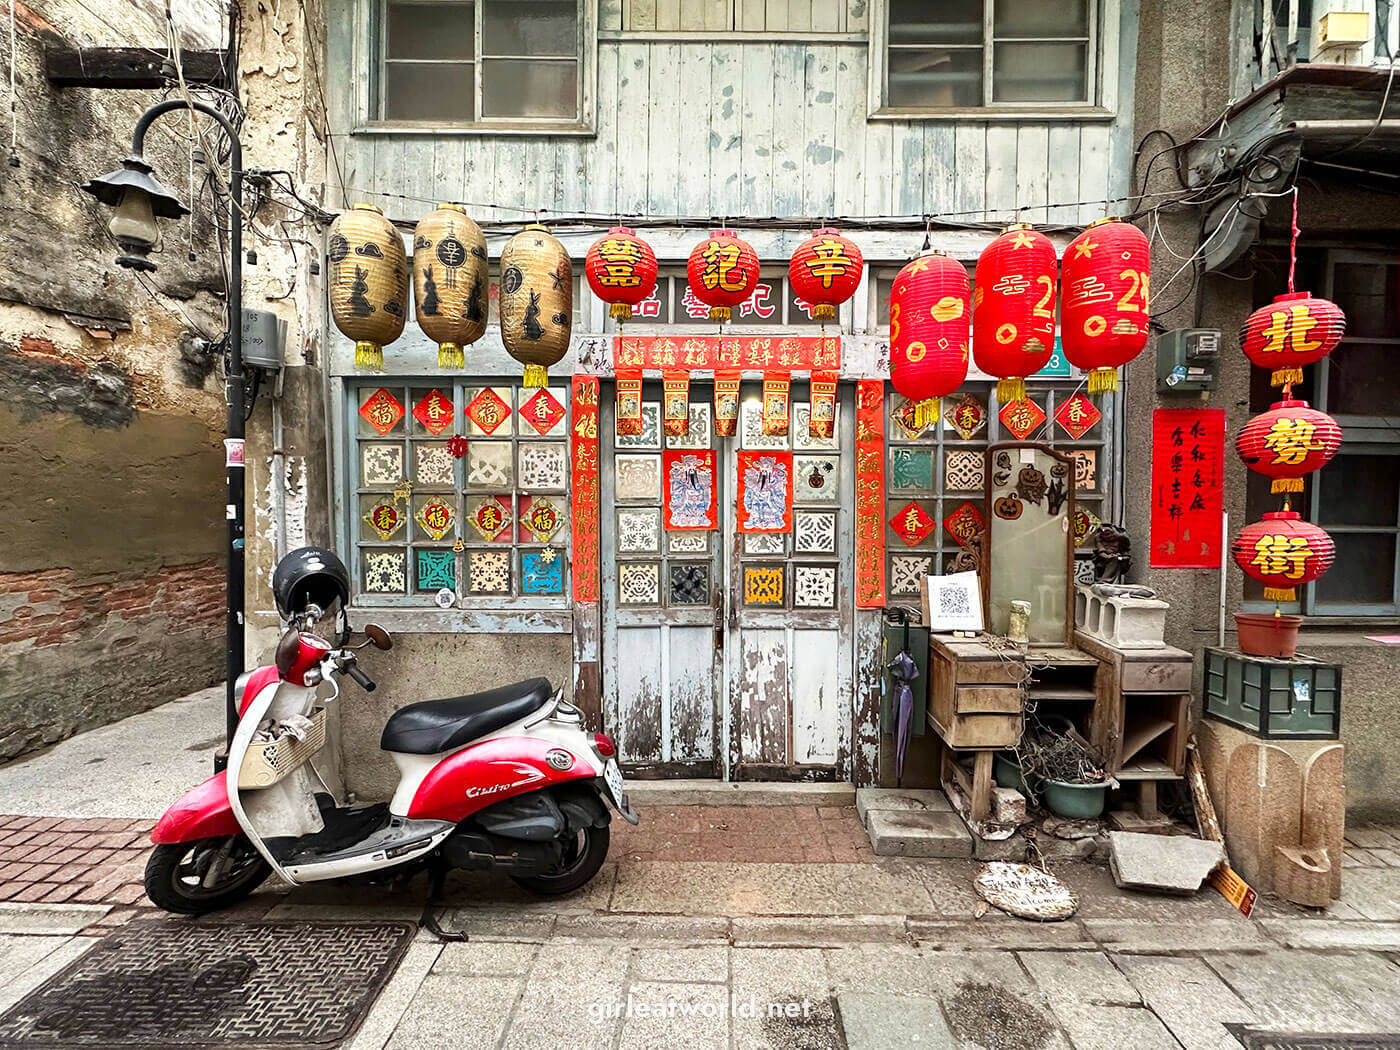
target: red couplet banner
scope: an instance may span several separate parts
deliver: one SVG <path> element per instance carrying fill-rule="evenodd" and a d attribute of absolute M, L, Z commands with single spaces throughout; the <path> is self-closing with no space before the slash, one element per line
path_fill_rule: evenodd
<path fill-rule="evenodd" d="M 1165 568 L 1218 568 L 1222 554 L 1222 519 L 1226 423 L 1224 409 L 1157 409 L 1153 416 L 1153 442 L 1150 540 L 1150 565 Z"/>

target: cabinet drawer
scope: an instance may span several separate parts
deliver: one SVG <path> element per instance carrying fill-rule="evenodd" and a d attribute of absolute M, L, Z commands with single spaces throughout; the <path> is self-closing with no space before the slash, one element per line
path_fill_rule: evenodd
<path fill-rule="evenodd" d="M 1010 686 L 983 685 L 977 686 L 958 685 L 955 691 L 955 709 L 958 714 L 1010 714 L 1019 715 L 1022 711 L 1022 695 L 1019 688 Z"/>
<path fill-rule="evenodd" d="M 1124 660 L 1121 666 L 1120 689 L 1125 692 L 1187 692 L 1191 691 L 1192 665 L 1191 661 L 1178 661 Z"/>

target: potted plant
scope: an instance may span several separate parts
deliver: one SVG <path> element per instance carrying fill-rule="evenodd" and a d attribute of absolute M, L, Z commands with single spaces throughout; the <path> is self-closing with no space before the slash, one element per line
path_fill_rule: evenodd
<path fill-rule="evenodd" d="M 1044 804 L 1053 814 L 1070 819 L 1097 818 L 1104 810 L 1107 791 L 1111 784 L 1102 761 L 1074 729 L 1051 728 L 1041 725 L 1029 728 L 1022 741 L 1022 764 L 1028 781 L 1034 781 Z"/>

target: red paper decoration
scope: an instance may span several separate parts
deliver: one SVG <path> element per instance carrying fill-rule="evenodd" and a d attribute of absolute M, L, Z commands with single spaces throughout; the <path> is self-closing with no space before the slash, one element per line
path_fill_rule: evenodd
<path fill-rule="evenodd" d="M 1330 536 L 1318 526 L 1302 520 L 1295 511 L 1264 513 L 1263 520 L 1246 526 L 1232 543 L 1232 555 L 1243 571 L 1265 584 L 1264 594 L 1267 599 L 1282 602 L 1296 601 L 1296 587 L 1314 580 L 1326 572 L 1334 560 L 1335 550 Z"/>
<path fill-rule="evenodd" d="M 965 502 L 945 518 L 943 525 L 946 530 L 962 547 L 970 541 L 985 530 L 985 520 L 977 506 L 970 501 Z"/>
<path fill-rule="evenodd" d="M 1043 409 L 1034 401 L 1026 396 L 1017 400 L 1004 404 L 999 413 L 999 418 L 1003 426 L 1019 440 L 1023 440 L 1045 422 L 1046 415 Z"/>
<path fill-rule="evenodd" d="M 860 380 L 857 385 L 856 400 L 855 556 L 856 570 L 856 604 L 858 608 L 880 608 L 885 605 L 886 593 L 885 538 L 883 517 L 885 502 L 884 463 L 884 382 L 880 380 Z"/>
<path fill-rule="evenodd" d="M 1330 301 L 1312 296 L 1310 292 L 1291 292 L 1277 296 L 1273 303 L 1252 313 L 1241 328 L 1240 341 L 1245 356 L 1255 365 L 1272 370 L 1271 385 L 1280 386 L 1301 382 L 1303 378 L 1302 367 L 1320 360 L 1333 350 L 1345 333 L 1345 317 L 1340 308 Z"/>
<path fill-rule="evenodd" d="M 788 435 L 790 424 L 791 405 L 790 398 L 790 377 L 783 372 L 764 375 L 762 387 L 762 400 L 761 431 L 763 436 L 774 437 L 784 437 Z"/>
<path fill-rule="evenodd" d="M 547 388 L 540 388 L 521 404 L 519 411 L 522 420 L 534 429 L 539 435 L 549 435 L 565 417 L 565 408 Z"/>
<path fill-rule="evenodd" d="M 585 273 L 591 289 L 598 298 L 609 304 L 609 315 L 620 323 L 631 317 L 633 307 L 651 296 L 656 289 L 658 266 L 656 256 L 648 244 L 636 236 L 633 229 L 620 225 L 612 228 L 589 248 L 585 261 Z"/>
<path fill-rule="evenodd" d="M 618 369 L 615 376 L 616 409 L 615 422 L 615 433 L 620 436 L 636 436 L 642 434 L 644 425 L 642 403 L 643 372 L 639 369 Z"/>
<path fill-rule="evenodd" d="M 759 261 L 753 248 L 731 230 L 712 230 L 710 235 L 693 249 L 688 259 L 687 272 L 689 287 L 695 296 L 710 307 L 709 315 L 712 320 L 725 321 L 731 319 L 731 308 L 744 302 L 754 290 L 760 274 Z"/>
<path fill-rule="evenodd" d="M 690 372 L 682 370 L 670 370 L 663 373 L 663 429 L 669 437 L 686 437 L 689 427 L 689 386 Z"/>
<path fill-rule="evenodd" d="M 714 425 L 716 436 L 731 437 L 736 434 L 739 411 L 739 399 L 741 376 L 738 371 L 716 371 L 714 379 Z"/>
<path fill-rule="evenodd" d="M 1079 440 L 1097 424 L 1102 417 L 1100 412 L 1089 399 L 1076 392 L 1072 397 L 1062 402 L 1056 412 L 1055 417 L 1061 428 L 1075 440 Z"/>
<path fill-rule="evenodd" d="M 395 428 L 404 415 L 403 406 L 389 391 L 381 387 L 374 391 L 362 404 L 359 410 L 360 415 L 382 436 Z"/>
<path fill-rule="evenodd" d="M 595 602 L 599 600 L 600 576 L 599 560 L 600 516 L 598 434 L 599 386 L 597 377 L 574 375 L 572 381 L 570 435 L 572 548 L 571 553 L 573 597 L 576 602 Z"/>
<path fill-rule="evenodd" d="M 1331 416 L 1310 407 L 1305 400 L 1278 401 L 1266 412 L 1251 419 L 1239 434 L 1236 443 L 1237 453 L 1249 469 L 1273 479 L 1272 488 L 1273 493 L 1301 492 L 1304 488 L 1302 476 L 1322 468 L 1334 456 L 1342 440 L 1341 428 Z"/>
<path fill-rule="evenodd" d="M 1118 219 L 1102 219 L 1092 224 L 1065 249 L 1061 277 L 1063 296 L 1060 337 L 1065 356 L 1075 367 L 1089 371 L 1087 383 L 1090 394 L 1118 389 L 1117 368 L 1135 358 L 1145 346 L 1149 336 L 1149 241 L 1139 229 Z"/>
<path fill-rule="evenodd" d="M 987 246 L 979 257 L 973 301 L 973 355 L 979 370 L 999 378 L 996 397 L 1002 405 L 1025 397 L 1025 377 L 1040 371 L 1049 361 L 1054 351 L 1054 315 L 1057 271 L 1055 249 L 1049 240 L 1026 224 L 1013 224 Z"/>
<path fill-rule="evenodd" d="M 818 440 L 828 440 L 834 436 L 837 396 L 839 373 L 832 371 L 813 371 L 810 376 L 809 393 L 809 436 Z"/>
<path fill-rule="evenodd" d="M 510 418 L 510 407 L 491 387 L 484 387 L 468 404 L 464 412 L 474 425 L 483 433 L 491 435 Z"/>
<path fill-rule="evenodd" d="M 944 253 L 927 251 L 901 269 L 893 282 L 890 299 L 890 346 L 891 380 L 896 390 L 917 405 L 914 422 L 920 428 L 938 420 L 940 399 L 962 385 L 968 370 L 968 340 L 971 318 L 970 282 L 964 266 Z"/>
<path fill-rule="evenodd" d="M 450 454 L 459 459 L 465 456 L 468 450 L 468 441 L 464 436 L 458 435 L 454 435 L 448 439 L 446 446 Z"/>
<path fill-rule="evenodd" d="M 413 410 L 413 417 L 427 430 L 435 436 L 452 426 L 455 418 L 454 406 L 449 396 L 439 389 L 433 389 L 416 403 Z"/>
<path fill-rule="evenodd" d="M 857 246 L 831 226 L 817 230 L 813 236 L 799 245 L 790 258 L 789 279 L 795 295 L 813 305 L 810 314 L 813 320 L 828 321 L 836 319 L 838 307 L 853 295 L 860 282 L 863 263 L 862 254 Z"/>
<path fill-rule="evenodd" d="M 937 522 L 917 503 L 912 501 L 897 511 L 889 521 L 890 528 L 908 546 L 915 546 L 928 537 L 937 527 Z"/>

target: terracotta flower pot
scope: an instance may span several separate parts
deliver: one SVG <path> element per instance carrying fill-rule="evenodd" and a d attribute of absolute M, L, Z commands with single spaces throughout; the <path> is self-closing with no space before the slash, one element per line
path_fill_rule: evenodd
<path fill-rule="evenodd" d="M 1295 656 L 1298 631 L 1303 622 L 1303 616 L 1278 614 L 1241 612 L 1235 614 L 1238 634 L 1238 645 L 1241 652 L 1255 656 L 1289 658 Z"/>

